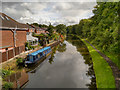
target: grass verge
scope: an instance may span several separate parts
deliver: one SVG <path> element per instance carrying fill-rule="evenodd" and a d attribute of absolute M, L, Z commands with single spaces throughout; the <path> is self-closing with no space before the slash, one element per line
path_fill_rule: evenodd
<path fill-rule="evenodd" d="M 109 57 L 112 62 L 116 64 L 116 65 L 120 70 L 120 65 L 119 56 L 118 55 L 111 52 L 105 51 L 104 51 L 100 48 L 94 44 L 93 44 L 95 48 L 96 48 L 108 57 Z M 89 41 L 89 40 L 88 39 L 88 41 Z"/>
<path fill-rule="evenodd" d="M 107 52 L 102 52 L 111 59 L 109 60 L 112 60 L 114 64 L 115 63 L 118 68 L 120 69 L 120 63 L 119 65 L 120 62 L 118 56 L 114 54 Z"/>
<path fill-rule="evenodd" d="M 96 78 L 96 82 L 97 88 L 116 88 L 115 85 L 115 81 L 114 77 L 112 73 L 112 70 L 108 64 L 105 60 L 92 46 L 82 39 L 81 39 L 86 45 L 89 51 L 92 58 L 94 71 L 95 73 Z"/>

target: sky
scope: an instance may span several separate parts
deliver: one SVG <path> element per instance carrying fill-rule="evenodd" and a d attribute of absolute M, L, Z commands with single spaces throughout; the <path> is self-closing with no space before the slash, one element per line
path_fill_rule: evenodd
<path fill-rule="evenodd" d="M 2 7 L 0 11 L 6 14 L 19 22 L 24 23 L 34 23 L 45 24 L 49 25 L 50 23 L 55 26 L 55 25 L 62 24 L 71 25 L 78 24 L 81 19 L 89 18 L 90 17 L 94 15 L 92 12 L 93 9 L 96 4 L 96 0 L 89 0 L 89 3 L 88 0 L 60 0 L 62 1 L 54 0 L 22 0 L 15 2 L 15 0 L 5 0 L 3 1 L 2 2 Z"/>

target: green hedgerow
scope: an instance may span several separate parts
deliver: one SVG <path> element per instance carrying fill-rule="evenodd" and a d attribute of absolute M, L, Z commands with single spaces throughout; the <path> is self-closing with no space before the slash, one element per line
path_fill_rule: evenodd
<path fill-rule="evenodd" d="M 8 90 L 13 87 L 13 83 L 11 82 L 4 82 L 3 87 L 2 88 L 6 90 Z"/>

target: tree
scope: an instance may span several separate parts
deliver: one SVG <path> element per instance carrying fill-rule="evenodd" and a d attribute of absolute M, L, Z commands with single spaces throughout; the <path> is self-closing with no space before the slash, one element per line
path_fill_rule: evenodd
<path fill-rule="evenodd" d="M 54 28 L 51 24 L 51 22 L 47 29 L 48 30 L 45 30 L 49 32 L 49 36 L 52 36 L 54 31 Z"/>
<path fill-rule="evenodd" d="M 56 32 L 58 32 L 60 34 L 65 35 L 66 33 L 66 26 L 64 24 L 60 24 L 56 26 Z"/>
<path fill-rule="evenodd" d="M 66 30 L 67 30 L 67 34 L 75 34 L 81 37 L 82 38 L 88 38 L 89 41 L 93 44 L 97 46 L 103 50 L 104 51 L 106 51 L 111 52 L 115 54 L 119 54 L 120 49 L 118 48 L 120 41 L 119 42 L 120 38 L 120 34 L 118 34 L 120 29 L 120 24 L 119 26 L 120 20 L 120 16 L 119 18 L 120 12 L 120 8 L 119 10 L 120 4 L 120 2 L 97 2 L 97 5 L 95 6 L 93 12 L 94 14 L 95 15 L 90 18 L 86 19 L 82 19 L 79 23 L 79 24 L 68 26 Z"/>

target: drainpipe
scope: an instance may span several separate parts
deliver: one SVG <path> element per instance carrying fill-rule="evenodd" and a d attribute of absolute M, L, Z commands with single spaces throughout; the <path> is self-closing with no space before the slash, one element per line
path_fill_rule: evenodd
<path fill-rule="evenodd" d="M 13 33 L 14 44 L 14 48 L 13 51 L 14 49 L 13 53 L 14 51 L 14 55 L 15 57 L 15 53 L 16 41 L 16 36 L 15 38 L 16 29 L 14 30 L 11 29 L 11 30 Z"/>

